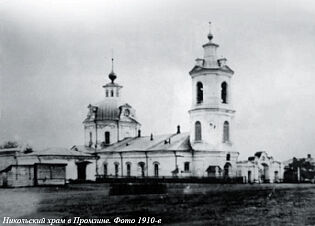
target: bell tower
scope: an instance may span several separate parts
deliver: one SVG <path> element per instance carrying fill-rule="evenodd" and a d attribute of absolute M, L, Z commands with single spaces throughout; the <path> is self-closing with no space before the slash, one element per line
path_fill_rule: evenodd
<path fill-rule="evenodd" d="M 233 119 L 235 111 L 233 109 L 232 103 L 231 82 L 234 72 L 227 66 L 225 58 L 218 58 L 217 53 L 219 45 L 213 42 L 214 37 L 211 30 L 211 22 L 210 25 L 210 30 L 207 36 L 209 41 L 202 46 L 204 50 L 204 54 L 203 58 L 197 58 L 195 65 L 189 73 L 192 80 L 192 101 L 191 110 L 189 111 L 190 117 L 190 141 L 194 150 L 213 151 L 232 151 L 233 139 L 232 140 L 233 130 Z"/>

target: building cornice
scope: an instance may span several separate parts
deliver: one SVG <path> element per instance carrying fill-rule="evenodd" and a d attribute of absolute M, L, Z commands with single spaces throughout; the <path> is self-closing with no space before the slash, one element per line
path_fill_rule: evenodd
<path fill-rule="evenodd" d="M 199 66 L 195 65 L 197 66 L 194 66 L 192 70 L 189 73 L 191 76 L 199 74 L 205 72 L 223 72 L 227 73 L 227 76 L 231 76 L 235 73 L 234 72 L 232 69 L 225 65 L 224 67 L 208 68 L 203 67 Z"/>
<path fill-rule="evenodd" d="M 234 110 L 221 108 L 217 107 L 215 108 L 207 107 L 204 107 L 200 108 L 195 108 L 188 111 L 189 113 L 192 112 L 197 111 L 201 111 L 205 110 L 218 112 L 227 113 L 233 113 L 233 115 L 236 111 Z"/>
<path fill-rule="evenodd" d="M 176 152 L 191 153 L 192 151 L 192 149 L 182 150 L 164 150 L 160 149 L 162 150 L 138 150 L 122 151 L 100 151 L 96 153 L 101 154 L 111 154 L 118 153 L 116 154 L 123 153 L 146 153 L 144 152 L 151 153 L 168 153 L 166 152 L 172 153 Z"/>
<path fill-rule="evenodd" d="M 35 157 L 33 156 L 42 157 L 47 157 L 52 156 L 57 157 L 72 158 L 84 158 L 95 159 L 96 157 L 97 156 L 89 155 L 69 155 L 53 154 L 31 154 L 26 156 L 31 157 Z M 25 156 L 17 156 L 20 157 L 27 157 Z"/>
<path fill-rule="evenodd" d="M 219 47 L 219 44 L 214 43 L 210 41 L 207 43 L 202 45 L 202 47 L 212 46 Z"/>
<path fill-rule="evenodd" d="M 229 151 L 213 150 L 202 150 L 194 149 L 193 151 L 195 152 L 193 153 L 200 152 L 198 153 L 211 154 L 209 153 L 214 154 L 220 154 L 225 153 L 223 154 L 227 153 L 231 154 L 235 154 L 239 155 L 239 152 L 235 151 Z"/>

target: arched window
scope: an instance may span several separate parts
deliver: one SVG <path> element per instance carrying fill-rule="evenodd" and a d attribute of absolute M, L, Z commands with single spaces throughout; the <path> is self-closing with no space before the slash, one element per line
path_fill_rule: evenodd
<path fill-rule="evenodd" d="M 143 162 L 139 162 L 138 165 L 140 167 L 141 173 L 141 177 L 144 177 L 145 175 L 145 163 Z"/>
<path fill-rule="evenodd" d="M 106 145 L 110 144 L 110 132 L 106 131 L 105 134 L 105 143 Z"/>
<path fill-rule="evenodd" d="M 230 154 L 227 154 L 226 157 L 226 161 L 230 161 Z"/>
<path fill-rule="evenodd" d="M 107 89 L 106 90 L 106 97 L 110 96 L 109 95 L 109 93 Z"/>
<path fill-rule="evenodd" d="M 225 121 L 223 127 L 223 142 L 229 142 L 229 122 L 227 121 Z"/>
<path fill-rule="evenodd" d="M 197 104 L 199 104 L 203 102 L 203 84 L 201 82 L 197 82 L 196 88 L 197 90 L 196 95 L 197 93 Z"/>
<path fill-rule="evenodd" d="M 107 170 L 107 163 L 104 163 L 104 168 L 103 173 L 104 171 L 104 176 L 106 177 L 108 173 Z"/>
<path fill-rule="evenodd" d="M 111 91 L 111 97 L 115 96 L 114 95 L 114 91 L 112 89 Z"/>
<path fill-rule="evenodd" d="M 90 144 L 94 141 L 92 141 L 93 137 L 92 136 L 92 132 L 90 132 L 89 135 L 89 140 L 90 138 L 89 142 Z"/>
<path fill-rule="evenodd" d="M 115 162 L 114 164 L 115 168 L 115 177 L 118 177 L 119 175 L 119 163 Z"/>
<path fill-rule="evenodd" d="M 201 124 L 198 120 L 195 124 L 195 140 L 198 141 L 202 140 L 201 128 Z"/>
<path fill-rule="evenodd" d="M 132 163 L 128 162 L 126 164 L 127 173 L 127 177 L 130 177 L 131 175 L 131 164 Z"/>
<path fill-rule="evenodd" d="M 226 163 L 224 166 L 224 175 L 222 176 L 226 177 L 230 177 L 231 175 L 231 169 L 232 167 L 230 163 Z"/>
<path fill-rule="evenodd" d="M 154 176 L 157 177 L 159 176 L 159 164 L 160 163 L 156 162 L 154 164 Z"/>
<path fill-rule="evenodd" d="M 228 86 L 226 82 L 223 82 L 221 85 L 221 102 L 225 104 L 227 103 L 228 90 Z"/>

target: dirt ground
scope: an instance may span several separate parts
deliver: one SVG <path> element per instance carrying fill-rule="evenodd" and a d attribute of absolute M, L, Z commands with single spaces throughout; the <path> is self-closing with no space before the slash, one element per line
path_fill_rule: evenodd
<path fill-rule="evenodd" d="M 260 185 L 240 184 L 236 185 L 202 184 L 169 184 L 167 194 L 157 195 L 137 195 L 109 196 L 109 186 L 105 184 L 74 184 L 63 187 L 41 187 L 6 189 L 0 189 L 0 225 L 15 225 L 13 224 L 3 224 L 4 217 L 19 218 L 50 218 L 71 219 L 75 217 L 88 218 L 108 218 L 113 223 L 114 218 L 118 217 L 138 220 L 138 217 L 154 217 L 162 220 L 162 225 L 287 225 L 315 225 L 315 185 L 307 184 L 270 184 Z M 57 225 L 79 225 L 77 224 L 53 224 Z M 80 224 L 84 225 L 94 225 L 92 224 Z"/>

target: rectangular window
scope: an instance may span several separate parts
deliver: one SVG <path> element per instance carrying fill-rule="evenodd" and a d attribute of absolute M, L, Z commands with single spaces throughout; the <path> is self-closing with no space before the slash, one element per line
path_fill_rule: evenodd
<path fill-rule="evenodd" d="M 104 141 L 106 145 L 110 144 L 110 132 L 106 131 L 108 132 L 105 132 L 105 141 Z"/>
<path fill-rule="evenodd" d="M 32 174 L 31 176 L 32 173 L 31 172 L 32 168 L 30 167 L 28 168 L 29 180 L 33 179 L 32 178 Z"/>
<path fill-rule="evenodd" d="M 89 133 L 90 143 L 92 143 L 92 132 Z"/>
<path fill-rule="evenodd" d="M 158 164 L 154 164 L 154 176 L 157 177 L 159 176 L 159 165 Z"/>
<path fill-rule="evenodd" d="M 104 176 L 107 176 L 107 164 L 104 164 Z"/>
<path fill-rule="evenodd" d="M 129 164 L 127 164 L 127 176 L 130 177 L 131 175 L 131 165 Z"/>
<path fill-rule="evenodd" d="M 185 172 L 189 172 L 190 168 L 189 170 L 190 166 L 190 163 L 189 162 L 185 162 L 184 165 L 184 170 Z"/>
<path fill-rule="evenodd" d="M 119 165 L 117 164 L 115 164 L 115 177 L 118 177 L 119 171 Z"/>

